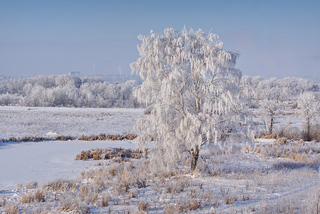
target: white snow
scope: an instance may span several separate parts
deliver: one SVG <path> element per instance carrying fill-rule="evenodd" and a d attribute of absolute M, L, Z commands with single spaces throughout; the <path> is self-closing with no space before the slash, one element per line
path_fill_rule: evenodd
<path fill-rule="evenodd" d="M 320 189 L 319 174 L 319 156 L 316 152 L 310 155 L 302 152 L 307 146 L 318 148 L 319 144 L 314 141 L 301 146 L 301 151 L 295 155 L 306 157 L 306 161 L 281 157 L 277 158 L 266 153 L 249 151 L 237 154 L 216 156 L 209 151 L 202 151 L 202 155 L 208 157 L 208 162 L 200 162 L 199 166 L 204 172 L 206 164 L 210 170 L 207 175 L 199 173 L 191 178 L 191 186 L 175 196 L 165 192 L 166 185 L 175 184 L 175 179 L 162 179 L 163 186 L 155 186 L 162 183 L 149 182 L 150 186 L 139 190 L 139 198 L 132 198 L 129 206 L 118 204 L 115 199 L 111 203 L 115 212 L 122 212 L 131 206 L 135 212 L 139 200 L 149 201 L 153 208 L 149 213 L 157 213 L 166 208 L 166 203 L 174 204 L 173 196 L 179 203 L 194 197 L 204 205 L 200 209 L 190 211 L 190 213 L 257 213 L 253 210 L 258 210 L 265 213 L 269 212 L 280 213 L 279 208 L 289 206 L 293 209 L 299 204 L 308 208 L 304 213 L 308 212 Z M 75 160 L 76 155 L 82 151 L 94 148 L 120 147 L 133 149 L 136 145 L 131 141 L 76 141 L 55 141 L 16 143 L 12 142 L 0 143 L 0 198 L 13 198 L 18 204 L 19 196 L 25 192 L 16 189 L 17 184 L 25 184 L 31 181 L 38 182 L 40 186 L 60 178 L 77 178 L 83 170 L 95 167 L 100 161 L 85 161 Z M 74 136 L 80 136 L 84 131 L 87 135 L 103 133 L 118 134 L 124 132 L 131 132 L 137 119 L 144 117 L 142 109 L 84 109 L 62 108 L 33 108 L 29 110 L 25 107 L 0 107 L 0 138 L 31 136 L 54 136 L 62 134 Z M 300 126 L 301 121 L 295 114 L 284 114 L 276 120 L 276 127 L 291 122 L 293 126 Z M 258 139 L 254 145 L 267 146 L 275 143 L 274 139 Z M 90 205 L 92 213 L 107 212 L 108 208 L 103 208 Z M 227 204 L 223 201 L 228 197 L 236 197 L 236 201 L 232 204 Z M 204 189 L 198 189 L 194 185 L 202 182 Z M 206 197 L 214 206 L 205 205 Z M 199 196 L 190 195 L 193 189 Z M 287 145 L 287 149 L 294 149 L 294 146 Z M 5 209 L 1 206 L 0 213 Z M 19 203 L 19 207 L 25 206 Z"/>
<path fill-rule="evenodd" d="M 88 136 L 93 134 L 97 135 L 101 133 L 106 134 L 115 134 L 130 133 L 134 132 L 133 127 L 138 119 L 144 117 L 143 113 L 144 109 L 116 109 L 94 108 L 71 108 L 37 107 L 32 107 L 0 106 L 0 139 L 7 139 L 11 137 L 32 137 L 36 136 L 41 137 L 45 137 L 50 133 L 54 133 L 58 135 L 68 135 L 74 137 L 79 137 L 82 135 Z"/>
<path fill-rule="evenodd" d="M 32 181 L 38 182 L 41 185 L 59 178 L 72 178 L 78 176 L 85 167 L 90 167 L 97 163 L 97 161 L 83 161 L 75 160 L 76 155 L 83 150 L 88 150 L 94 148 L 121 147 L 134 149 L 135 145 L 130 141 L 95 141 L 91 142 L 85 141 L 68 141 L 64 142 L 60 141 L 49 141 L 47 142 L 10 143 L 4 143 L 0 144 L 0 189 L 14 189 L 17 183 L 27 184 L 25 183 Z"/>
<path fill-rule="evenodd" d="M 101 133 L 108 134 L 115 134 L 130 133 L 134 132 L 133 127 L 138 119 L 144 117 L 143 113 L 144 109 L 120 109 L 86 108 L 64 108 L 42 107 L 32 107 L 0 106 L 0 139 L 8 139 L 12 137 L 38 136 L 45 137 L 53 137 L 59 135 L 69 135 L 73 137 L 79 137 L 83 134 L 88 136 L 93 134 L 97 135 Z M 32 181 L 37 181 L 40 185 L 58 178 L 71 178 L 77 176 L 86 167 L 92 166 L 92 161 L 74 161 L 77 154 L 84 150 L 95 148 L 120 147 L 125 148 L 134 148 L 134 144 L 130 141 L 96 141 L 92 142 L 78 141 L 69 141 L 65 142 L 55 141 L 48 141 L 44 142 L 36 142 L 16 143 L 12 142 L 4 143 L 0 143 L 0 189 L 13 189 L 17 183 L 26 183 Z"/>

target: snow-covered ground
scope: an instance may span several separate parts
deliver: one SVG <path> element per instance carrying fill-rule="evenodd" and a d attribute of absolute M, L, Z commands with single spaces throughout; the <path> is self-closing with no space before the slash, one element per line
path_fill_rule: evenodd
<path fill-rule="evenodd" d="M 43 185 L 50 181 L 56 180 L 58 178 L 72 178 L 78 176 L 83 169 L 92 167 L 92 166 L 98 162 L 75 160 L 76 155 L 83 150 L 88 150 L 94 148 L 98 148 L 117 147 L 134 149 L 134 144 L 130 141 L 94 141 L 90 142 L 84 141 L 49 141 L 45 142 L 8 143 L 0 144 L 0 190 L 11 190 L 16 188 L 16 184 L 20 183 L 24 185 L 28 182 L 37 182 L 41 185 Z"/>
<path fill-rule="evenodd" d="M 145 211 L 152 213 L 176 213 L 180 212 L 205 213 L 312 213 L 320 204 L 318 200 L 320 188 L 319 173 L 319 159 L 320 147 L 318 142 L 289 142 L 284 144 L 271 139 L 258 139 L 251 147 L 245 148 L 239 153 L 214 156 L 212 151 L 201 151 L 202 158 L 198 165 L 200 172 L 193 176 L 184 173 L 171 176 L 156 176 L 149 172 L 143 159 L 130 162 L 110 164 L 107 160 L 91 161 L 74 160 L 81 151 L 96 148 L 119 147 L 133 149 L 136 145 L 131 141 L 55 141 L 19 143 L 9 142 L 0 144 L 0 213 L 8 209 L 4 203 L 15 202 L 21 211 L 25 209 L 29 212 L 41 213 L 41 209 L 46 210 L 48 205 L 53 213 L 69 213 L 66 202 L 84 204 L 94 213 L 140 212 Z M 0 138 L 32 136 L 46 136 L 49 132 L 78 137 L 83 134 L 87 135 L 103 133 L 110 134 L 132 133 L 136 120 L 143 117 L 143 109 L 94 109 L 0 107 Z M 41 187 L 59 178 L 76 179 L 76 190 L 52 190 Z M 30 203 L 22 202 L 24 197 L 28 197 L 38 190 L 25 188 L 28 182 L 39 182 L 39 190 L 46 194 L 46 203 Z M 277 126 L 287 123 L 300 127 L 301 120 L 294 114 L 286 114 L 277 120 Z M 108 206 L 102 206 L 105 195 L 108 199 Z M 147 207 L 144 211 L 143 204 Z"/>
<path fill-rule="evenodd" d="M 50 133 L 55 133 L 59 135 L 68 135 L 74 137 L 79 137 L 82 135 L 88 136 L 93 134 L 97 135 L 101 133 L 106 134 L 113 134 L 134 133 L 133 126 L 139 118 L 143 117 L 143 109 L 116 109 L 94 108 L 75 108 L 31 107 L 6 107 L 0 106 L 0 139 L 8 139 L 12 137 L 20 138 L 25 137 L 46 137 Z"/>

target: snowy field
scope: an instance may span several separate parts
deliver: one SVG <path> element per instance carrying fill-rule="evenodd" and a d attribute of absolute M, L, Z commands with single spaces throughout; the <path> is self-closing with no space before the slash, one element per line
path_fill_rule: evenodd
<path fill-rule="evenodd" d="M 6 107 L 0 106 L 0 139 L 8 139 L 11 137 L 16 137 L 18 138 L 36 136 L 41 137 L 45 137 L 53 133 L 60 135 L 67 135 L 78 138 L 82 135 L 88 136 L 93 134 L 97 135 L 101 133 L 106 134 L 114 134 L 133 133 L 133 126 L 139 118 L 143 118 L 143 109 L 117 109 L 95 108 L 68 108 L 46 107 Z"/>
<path fill-rule="evenodd" d="M 153 174 L 148 167 L 149 162 L 143 158 L 111 163 L 111 160 L 75 160 L 77 154 L 84 150 L 96 148 L 118 147 L 132 149 L 136 146 L 131 141 L 55 141 L 16 143 L 12 142 L 0 144 L 0 213 L 17 208 L 22 213 L 45 213 L 49 210 L 53 213 L 89 213 L 89 208 L 91 213 L 239 213 L 315 213 L 320 204 L 319 195 L 320 188 L 319 169 L 320 147 L 318 142 L 286 141 L 267 139 L 257 139 L 253 145 L 241 148 L 241 151 L 215 155 L 215 151 L 208 149 L 202 151 L 197 173 L 191 176 L 187 171 L 190 163 L 185 163 L 170 174 Z M 46 136 L 49 132 L 79 137 L 83 134 L 87 135 L 103 133 L 117 134 L 133 132 L 133 126 L 137 119 L 144 117 L 142 109 L 94 109 L 48 108 L 0 107 L 1 138 L 32 136 Z M 288 123 L 298 126 L 301 121 L 295 114 L 285 114 L 277 122 L 277 126 Z M 32 182 L 37 182 L 38 186 L 31 186 Z"/>

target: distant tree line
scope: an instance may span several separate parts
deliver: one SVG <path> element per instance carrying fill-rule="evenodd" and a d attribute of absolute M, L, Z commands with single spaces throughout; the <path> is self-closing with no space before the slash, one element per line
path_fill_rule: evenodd
<path fill-rule="evenodd" d="M 259 76 L 245 76 L 241 77 L 240 90 L 253 102 L 257 104 L 262 100 L 272 100 L 281 102 L 290 101 L 296 100 L 299 94 L 306 92 L 319 92 L 319 84 L 302 78 L 290 77 L 279 79 L 276 78 L 264 79 Z"/>
<path fill-rule="evenodd" d="M 72 75 L 58 75 L 54 76 L 39 76 L 28 78 L 4 79 L 0 80 L 0 105 L 5 106 L 13 106 L 50 107 L 80 107 L 103 108 L 119 107 L 122 108 L 131 108 L 140 107 L 133 95 L 132 91 L 138 86 L 138 82 L 134 80 L 129 80 L 124 83 L 112 84 L 98 77 L 88 77 L 82 78 Z"/>
<path fill-rule="evenodd" d="M 145 103 L 138 103 L 134 93 L 135 90 L 140 87 L 139 83 L 135 80 L 129 80 L 123 83 L 111 83 L 99 77 L 82 77 L 71 75 L 54 75 L 52 76 L 39 76 L 28 78 L 20 78 L 0 79 L 0 106 L 7 106 L 55 107 L 80 107 L 103 108 L 119 107 L 122 108 L 131 108 L 144 107 Z M 240 86 L 241 93 L 246 95 L 254 108 L 263 108 L 263 106 L 269 107 L 272 105 L 265 105 L 267 100 L 276 101 L 271 103 L 295 102 L 299 94 L 310 91 L 313 92 L 319 92 L 319 85 L 313 82 L 301 78 L 289 77 L 281 79 L 274 78 L 264 79 L 258 76 L 242 76 Z"/>

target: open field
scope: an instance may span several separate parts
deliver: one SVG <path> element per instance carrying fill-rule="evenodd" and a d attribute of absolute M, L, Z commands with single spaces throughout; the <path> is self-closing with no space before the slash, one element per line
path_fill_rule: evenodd
<path fill-rule="evenodd" d="M 101 133 L 106 134 L 112 134 L 133 133 L 133 126 L 139 118 L 143 118 L 143 109 L 120 109 L 86 108 L 68 108 L 46 107 L 11 107 L 0 107 L 0 139 L 8 139 L 11 137 L 21 138 L 34 136 L 45 137 L 56 135 L 66 136 L 67 135 L 78 138 L 82 135 L 88 136 L 93 134 L 97 135 Z"/>
<path fill-rule="evenodd" d="M 216 147 L 204 148 L 201 153 L 197 172 L 191 176 L 189 172 L 190 162 L 181 163 L 177 168 L 165 173 L 155 171 L 149 160 L 144 157 L 138 159 L 125 157 L 121 158 L 96 160 L 90 159 L 86 161 L 76 160 L 77 155 L 88 150 L 107 147 L 134 149 L 133 141 L 52 141 L 19 143 L 9 142 L 0 144 L 0 213 L 118 213 L 316 213 L 320 206 L 320 191 L 319 170 L 320 142 L 306 142 L 299 140 L 282 139 L 256 139 L 255 143 L 241 146 L 237 149 L 224 150 Z M 133 132 L 133 126 L 138 118 L 145 117 L 142 109 L 91 109 L 43 108 L 6 107 L 0 108 L 1 126 L 1 138 L 18 137 L 33 135 L 45 136 L 48 132 L 76 136 L 104 133 L 117 134 Z M 276 128 L 290 124 L 294 127 L 299 127 L 301 120 L 293 113 L 281 114 L 276 124 Z M 256 124 L 262 126 L 260 119 L 256 117 Z"/>

